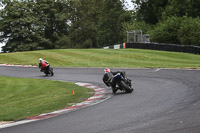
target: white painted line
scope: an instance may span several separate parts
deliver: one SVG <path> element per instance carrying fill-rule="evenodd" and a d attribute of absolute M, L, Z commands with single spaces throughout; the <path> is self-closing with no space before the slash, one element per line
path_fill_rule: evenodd
<path fill-rule="evenodd" d="M 0 66 L 4 66 L 13 67 L 36 67 L 38 66 L 30 65 L 20 65 L 8 64 L 0 64 Z"/>
<path fill-rule="evenodd" d="M 155 72 L 156 72 L 160 70 L 160 68 L 159 68 L 154 71 Z"/>
<path fill-rule="evenodd" d="M 0 129 L 14 126 L 23 124 L 28 123 L 35 121 L 37 120 L 23 120 L 21 121 L 15 122 L 6 124 L 0 125 Z"/>

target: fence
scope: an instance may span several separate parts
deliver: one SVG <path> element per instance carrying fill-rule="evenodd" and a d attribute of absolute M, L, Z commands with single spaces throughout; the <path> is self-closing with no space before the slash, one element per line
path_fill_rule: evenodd
<path fill-rule="evenodd" d="M 104 48 L 104 49 L 107 48 L 119 49 L 120 48 L 132 48 L 145 49 L 158 50 L 165 51 L 182 52 L 197 54 L 200 54 L 200 48 L 199 46 L 183 45 L 171 44 L 155 43 L 126 43 L 122 44 L 118 44 L 116 47 L 116 45 L 105 47 Z"/>
<path fill-rule="evenodd" d="M 166 51 L 181 52 L 192 53 L 196 54 L 200 54 L 200 47 L 198 46 L 182 45 L 170 44 L 154 43 L 127 43 L 126 46 L 126 48 L 133 48 L 146 49 L 157 50 Z"/>
<path fill-rule="evenodd" d="M 102 48 L 104 49 L 121 49 L 126 48 L 126 43 L 122 43 L 124 44 L 119 44 L 105 47 Z"/>

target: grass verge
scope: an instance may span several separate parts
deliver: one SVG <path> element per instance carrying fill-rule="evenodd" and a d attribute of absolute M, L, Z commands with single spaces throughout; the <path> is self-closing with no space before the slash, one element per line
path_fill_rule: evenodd
<path fill-rule="evenodd" d="M 41 79 L 30 79 L 22 78 L 4 77 L 0 77 L 0 121 L 14 121 L 41 114 L 47 112 L 49 112 L 64 108 L 70 106 L 74 103 L 77 103 L 83 101 L 87 99 L 94 94 L 94 90 L 87 88 L 78 86 L 73 83 L 57 81 L 53 81 Z M 74 90 L 75 94 L 73 96 L 72 94 L 72 90 Z"/>
<path fill-rule="evenodd" d="M 134 68 L 190 68 L 200 68 L 200 56 L 198 55 L 186 53 L 169 52 L 163 51 L 148 50 L 134 49 L 118 49 L 120 50 L 109 49 L 103 50 L 105 49 L 58 49 L 54 50 L 46 50 L 26 52 L 4 53 L 0 54 L 0 64 L 18 64 L 37 65 L 39 58 L 43 58 L 47 60 L 53 67 L 105 67 Z"/>

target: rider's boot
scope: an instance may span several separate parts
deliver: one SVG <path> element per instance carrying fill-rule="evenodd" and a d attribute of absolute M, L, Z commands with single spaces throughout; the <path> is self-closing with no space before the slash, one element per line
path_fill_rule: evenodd
<path fill-rule="evenodd" d="M 117 92 L 118 88 L 116 87 L 112 87 L 112 90 L 114 94 Z"/>

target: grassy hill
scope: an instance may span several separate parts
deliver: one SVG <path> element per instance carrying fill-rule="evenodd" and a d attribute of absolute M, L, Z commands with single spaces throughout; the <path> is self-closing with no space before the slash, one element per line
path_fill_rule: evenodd
<path fill-rule="evenodd" d="M 9 64 L 38 65 L 38 58 L 42 58 L 46 60 L 54 67 L 109 67 L 130 68 L 147 68 L 151 67 L 162 68 L 200 68 L 200 56 L 192 54 L 186 53 L 181 53 L 161 51 L 148 50 L 134 49 L 118 49 L 120 50 L 109 49 L 103 50 L 105 49 L 58 49 L 54 50 L 45 50 L 25 52 L 7 53 L 0 53 L 0 64 Z"/>

